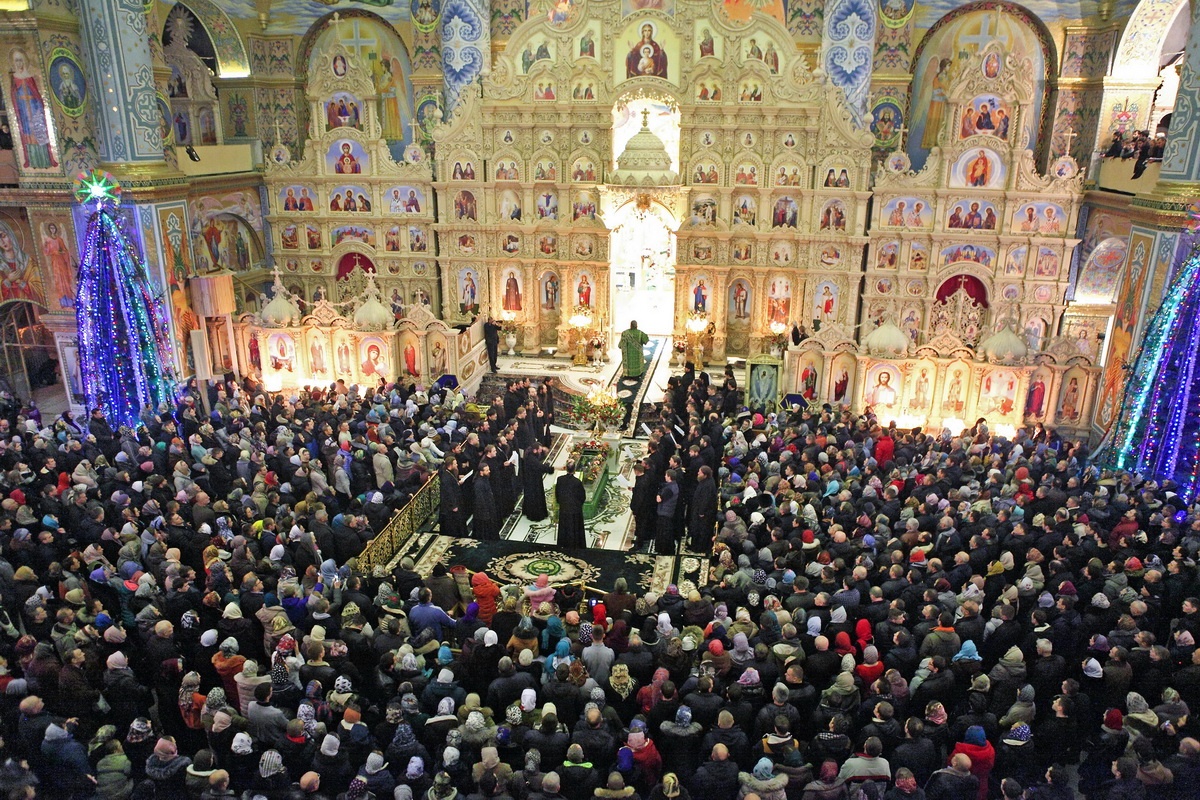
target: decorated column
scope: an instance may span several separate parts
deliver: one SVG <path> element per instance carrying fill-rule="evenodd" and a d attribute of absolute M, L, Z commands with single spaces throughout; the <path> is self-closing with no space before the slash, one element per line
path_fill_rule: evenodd
<path fill-rule="evenodd" d="M 861 128 L 867 125 L 868 102 L 876 29 L 876 4 L 867 0 L 831 0 L 825 7 L 824 14 L 825 24 L 822 41 L 822 66 L 830 82 L 844 91 L 847 105 L 856 125 Z"/>
<path fill-rule="evenodd" d="M 459 104 L 463 91 L 490 72 L 490 23 L 487 3 L 480 0 L 450 0 L 444 5 L 440 22 L 442 59 L 445 87 L 445 100 L 447 111 L 453 113 Z"/>
<path fill-rule="evenodd" d="M 1165 183 L 1194 182 L 1200 181 L 1200 4 L 1192 4 L 1192 21 L 1185 49 L 1186 56 L 1184 62 L 1161 169 L 1160 181 Z"/>
<path fill-rule="evenodd" d="M 81 0 L 79 7 L 85 47 L 91 74 L 97 83 L 99 157 L 105 162 L 150 165 L 162 164 L 164 159 L 161 120 L 156 94 L 153 60 L 147 30 L 147 17 L 141 0 Z"/>

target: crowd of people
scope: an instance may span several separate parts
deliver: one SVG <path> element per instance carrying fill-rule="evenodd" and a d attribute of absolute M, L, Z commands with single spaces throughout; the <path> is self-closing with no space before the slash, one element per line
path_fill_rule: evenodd
<path fill-rule="evenodd" d="M 544 514 L 544 459 L 555 408 L 548 388 L 514 380 L 483 412 L 468 409 L 456 389 L 385 385 L 265 395 L 243 385 L 189 386 L 176 408 L 147 409 L 137 430 L 112 428 L 101 413 L 43 421 L 35 408 L 0 401 L 0 791 L 5 797 L 482 800 L 1027 800 L 1196 798 L 1200 779 L 1200 744 L 1189 706 L 1200 702 L 1199 516 L 1165 483 L 1094 469 L 1085 446 L 1036 427 L 1006 441 L 980 421 L 960 435 L 903 431 L 840 408 L 800 409 L 766 415 L 742 411 L 735 379 L 688 371 L 674 379 L 636 472 L 632 508 L 638 544 L 710 559 L 709 581 L 655 591 L 620 580 L 602 595 L 539 578 L 518 586 L 442 563 L 421 574 L 409 559 L 365 573 L 356 566 L 363 547 L 437 470 L 441 477 L 442 534 L 488 536 L 518 504 L 529 515 Z"/>

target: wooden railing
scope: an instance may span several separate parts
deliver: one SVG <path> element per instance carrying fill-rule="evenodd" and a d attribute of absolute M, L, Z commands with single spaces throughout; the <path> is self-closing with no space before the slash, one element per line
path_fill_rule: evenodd
<path fill-rule="evenodd" d="M 402 542 L 414 534 L 438 511 L 440 502 L 440 475 L 436 471 L 425 484 L 418 490 L 407 504 L 399 510 L 389 523 L 366 546 L 358 558 L 358 570 L 369 573 L 377 566 L 386 567 L 396 555 Z"/>

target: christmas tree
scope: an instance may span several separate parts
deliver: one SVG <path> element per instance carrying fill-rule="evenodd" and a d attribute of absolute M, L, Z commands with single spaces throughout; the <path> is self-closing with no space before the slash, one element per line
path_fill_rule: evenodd
<path fill-rule="evenodd" d="M 1178 484 L 1177 493 L 1189 502 L 1195 497 L 1200 475 L 1200 247 L 1193 245 L 1191 252 L 1167 291 L 1162 303 L 1147 327 L 1139 353 L 1127 374 L 1125 391 L 1120 412 L 1101 455 L 1103 465 L 1163 480 L 1173 480 Z M 1196 217 L 1193 213 L 1193 232 Z"/>
<path fill-rule="evenodd" d="M 136 428 L 142 407 L 175 400 L 175 381 L 167 321 L 160 297 L 155 295 L 138 252 L 112 214 L 120 199 L 120 187 L 107 173 L 97 172 L 78 178 L 76 194 L 82 204 L 96 206 L 88 221 L 78 280 L 76 307 L 81 375 L 88 408 L 100 408 L 114 428 L 121 424 Z"/>

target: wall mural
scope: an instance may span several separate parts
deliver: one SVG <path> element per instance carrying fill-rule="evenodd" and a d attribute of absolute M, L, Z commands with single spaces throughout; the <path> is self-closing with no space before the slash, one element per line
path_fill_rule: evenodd
<path fill-rule="evenodd" d="M 907 151 L 915 169 L 923 166 L 930 150 L 937 142 L 943 121 L 950 110 L 947 93 L 951 83 L 969 59 L 990 42 L 999 41 L 1007 52 L 1019 59 L 1030 59 L 1033 69 L 1035 97 L 1019 134 L 1009 133 L 1019 140 L 1021 133 L 1035 135 L 1043 113 L 1049 47 L 1038 32 L 1039 24 L 1017 6 L 989 3 L 980 7 L 968 6 L 952 10 L 935 25 L 919 45 L 912 83 Z"/>

